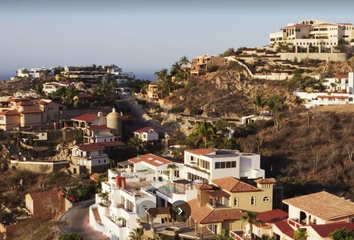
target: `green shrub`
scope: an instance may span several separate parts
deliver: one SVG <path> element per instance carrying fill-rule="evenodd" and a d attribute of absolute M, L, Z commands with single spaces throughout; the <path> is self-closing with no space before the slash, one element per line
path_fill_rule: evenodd
<path fill-rule="evenodd" d="M 203 114 L 203 110 L 199 108 L 196 107 L 192 109 L 190 113 L 190 115 L 202 115 Z"/>
<path fill-rule="evenodd" d="M 184 108 L 182 107 L 175 107 L 177 108 L 173 108 L 169 111 L 172 113 L 179 113 L 184 111 Z"/>

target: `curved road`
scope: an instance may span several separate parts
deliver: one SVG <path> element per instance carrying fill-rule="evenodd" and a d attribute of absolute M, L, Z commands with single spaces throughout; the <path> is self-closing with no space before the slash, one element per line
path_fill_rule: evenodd
<path fill-rule="evenodd" d="M 89 224 L 89 206 L 95 203 L 95 199 L 91 199 L 86 201 L 74 204 L 73 207 L 63 214 L 58 221 L 60 231 L 63 233 L 76 233 L 83 237 L 84 240 L 108 240 L 108 238 L 104 236 L 100 233 L 94 230 Z"/>

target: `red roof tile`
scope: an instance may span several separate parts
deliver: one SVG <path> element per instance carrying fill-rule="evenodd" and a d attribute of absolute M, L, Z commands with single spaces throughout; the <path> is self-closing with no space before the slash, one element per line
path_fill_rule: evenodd
<path fill-rule="evenodd" d="M 16 110 L 8 110 L 0 112 L 0 115 L 5 116 L 19 115 L 20 113 Z"/>
<path fill-rule="evenodd" d="M 337 222 L 337 223 L 326 224 L 322 225 L 313 225 L 311 226 L 321 237 L 326 238 L 335 230 L 344 228 L 350 231 L 354 231 L 354 223 L 341 222 Z"/>
<path fill-rule="evenodd" d="M 332 77 L 333 78 L 339 78 L 337 79 L 342 78 L 348 78 L 349 76 L 349 74 L 338 74 Z"/>
<path fill-rule="evenodd" d="M 274 224 L 282 233 L 286 235 L 292 239 L 294 235 L 294 229 L 288 224 L 286 219 L 278 222 L 275 222 Z"/>
<path fill-rule="evenodd" d="M 40 110 L 25 110 L 27 111 L 22 111 L 21 114 L 29 114 L 42 113 L 42 111 Z"/>
<path fill-rule="evenodd" d="M 187 152 L 197 155 L 204 155 L 212 153 L 216 152 L 215 151 L 214 149 L 196 149 L 194 150 L 184 150 Z"/>
<path fill-rule="evenodd" d="M 254 180 L 257 184 L 275 184 L 276 182 L 277 181 L 273 178 L 265 179 L 262 178 Z"/>
<path fill-rule="evenodd" d="M 110 128 L 105 125 L 90 125 L 92 126 L 88 126 L 87 129 L 94 131 L 98 131 L 103 130 L 101 131 L 106 130 L 111 130 L 111 128 Z"/>
<path fill-rule="evenodd" d="M 258 188 L 243 182 L 239 180 L 232 177 L 228 177 L 224 178 L 216 179 L 212 180 L 213 183 L 221 188 L 230 192 L 251 192 L 257 191 L 261 190 L 259 189 Z"/>
<path fill-rule="evenodd" d="M 101 142 L 97 144 L 100 144 L 105 147 L 114 146 L 125 146 L 125 143 L 124 143 L 120 141 L 114 141 L 110 142 Z"/>
<path fill-rule="evenodd" d="M 236 220 L 241 218 L 244 214 L 241 210 L 237 209 L 230 208 L 224 209 L 213 209 L 207 205 L 201 207 L 199 206 L 198 205 L 197 199 L 194 199 L 188 202 L 188 203 L 191 209 L 191 217 L 198 222 L 202 224 L 213 223 L 223 222 L 229 220 Z"/>
<path fill-rule="evenodd" d="M 213 188 L 213 187 L 207 184 L 197 184 L 193 186 L 197 189 L 204 190 L 209 190 Z"/>
<path fill-rule="evenodd" d="M 157 167 L 166 164 L 168 164 L 172 163 L 172 162 L 166 159 L 155 155 L 150 153 L 147 154 L 138 156 L 139 157 L 128 159 L 128 161 L 133 163 L 137 163 L 142 161 L 147 163 L 149 164 Z"/>
<path fill-rule="evenodd" d="M 85 122 L 90 121 L 92 121 L 96 119 L 97 117 L 98 119 L 98 115 L 92 114 L 85 114 L 72 118 L 72 120 L 85 121 Z"/>
<path fill-rule="evenodd" d="M 103 150 L 104 148 L 101 144 L 97 143 L 90 143 L 92 144 L 78 145 L 78 148 L 82 151 L 92 151 Z"/>
<path fill-rule="evenodd" d="M 28 193 L 31 197 L 33 200 L 37 200 L 42 199 L 49 197 L 58 196 L 58 194 L 61 192 L 59 191 L 54 190 L 52 191 L 36 192 L 32 192 Z"/>
<path fill-rule="evenodd" d="M 258 213 L 256 217 L 257 219 L 262 221 L 264 223 L 274 223 L 288 218 L 288 214 L 285 212 L 279 209 L 274 209 L 276 210 L 272 210 L 264 212 Z"/>
<path fill-rule="evenodd" d="M 150 130 L 152 128 L 150 127 L 146 127 L 139 129 L 133 132 L 137 133 L 146 132 Z"/>

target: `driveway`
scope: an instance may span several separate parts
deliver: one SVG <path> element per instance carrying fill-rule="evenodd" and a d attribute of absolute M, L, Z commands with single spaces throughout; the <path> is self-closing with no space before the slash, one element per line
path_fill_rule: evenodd
<path fill-rule="evenodd" d="M 58 222 L 61 233 L 76 233 L 83 237 L 84 240 L 108 240 L 108 238 L 104 236 L 100 233 L 94 230 L 89 224 L 89 206 L 95 203 L 94 199 L 90 200 L 78 203 L 75 203 L 74 206 L 61 216 Z"/>

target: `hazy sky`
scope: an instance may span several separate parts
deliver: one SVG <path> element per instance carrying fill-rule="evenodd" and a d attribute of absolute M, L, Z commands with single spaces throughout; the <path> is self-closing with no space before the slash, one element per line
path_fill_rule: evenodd
<path fill-rule="evenodd" d="M 122 67 L 124 71 L 133 71 L 139 74 L 152 73 L 163 68 L 169 68 L 172 63 L 184 55 L 190 58 L 204 54 L 218 54 L 230 47 L 237 48 L 241 46 L 260 46 L 268 44 L 268 35 L 290 22 L 297 22 L 303 19 L 315 18 L 335 22 L 354 22 L 353 8 L 354 2 L 346 0 L 326 1 L 246 0 L 242 1 L 238 0 L 231 1 L 225 0 L 181 0 L 177 1 L 161 0 L 49 0 L 0 0 L 0 75 L 12 74 L 17 69 L 23 67 L 46 67 L 72 65 L 96 65 L 116 64 Z"/>

